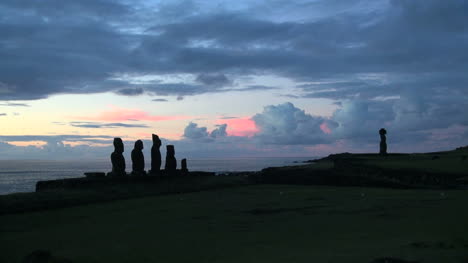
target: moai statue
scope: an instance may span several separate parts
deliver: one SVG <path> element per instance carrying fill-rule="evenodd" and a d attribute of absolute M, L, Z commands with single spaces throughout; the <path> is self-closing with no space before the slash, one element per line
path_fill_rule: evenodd
<path fill-rule="evenodd" d="M 385 129 L 383 128 L 379 130 L 380 138 L 381 138 L 380 145 L 380 150 L 379 154 L 382 155 L 386 155 L 387 153 L 386 132 L 387 133 Z"/>
<path fill-rule="evenodd" d="M 177 162 L 175 156 L 175 152 L 174 145 L 167 145 L 166 147 L 167 151 L 166 156 L 165 170 L 168 171 L 175 171 L 177 167 Z"/>
<path fill-rule="evenodd" d="M 153 145 L 151 149 L 151 171 L 149 171 L 153 174 L 157 174 L 160 172 L 161 162 L 161 155 L 160 151 L 161 141 L 158 136 L 159 135 L 153 134 L 152 133 L 152 137 Z"/>
<path fill-rule="evenodd" d="M 114 138 L 113 144 L 114 146 L 114 151 L 111 155 L 112 168 L 112 172 L 110 174 L 114 176 L 119 176 L 126 175 L 125 169 L 126 167 L 125 163 L 125 159 L 123 155 L 124 150 L 124 146 L 123 142 L 121 138 Z"/>
<path fill-rule="evenodd" d="M 136 140 L 134 148 L 131 153 L 132 163 L 132 174 L 135 175 L 145 175 L 146 173 L 144 169 L 145 164 L 143 152 L 142 151 L 144 147 L 143 146 L 143 142 L 140 140 Z"/>
<path fill-rule="evenodd" d="M 187 161 L 185 158 L 181 160 L 181 170 L 182 174 L 188 174 Z"/>

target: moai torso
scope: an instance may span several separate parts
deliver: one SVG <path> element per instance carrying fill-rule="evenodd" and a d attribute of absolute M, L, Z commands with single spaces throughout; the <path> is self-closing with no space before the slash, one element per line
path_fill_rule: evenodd
<path fill-rule="evenodd" d="M 155 173 L 160 171 L 161 163 L 161 155 L 160 151 L 161 141 L 157 135 L 155 134 L 152 135 L 153 145 L 151 149 L 151 170 L 154 174 Z"/>
<path fill-rule="evenodd" d="M 382 155 L 383 155 L 387 154 L 387 150 L 386 135 L 386 130 L 382 128 L 382 129 L 379 130 L 380 138 L 381 138 L 380 145 L 380 149 L 379 153 Z"/>
<path fill-rule="evenodd" d="M 166 157 L 165 170 L 170 171 L 175 171 L 177 167 L 177 161 L 175 157 L 175 150 L 173 145 L 168 145 L 166 146 L 167 150 Z"/>
<path fill-rule="evenodd" d="M 135 146 L 131 153 L 132 163 L 132 168 L 133 172 L 137 174 L 141 174 L 145 172 L 144 169 L 145 164 L 144 160 L 144 156 L 142 151 L 143 149 L 143 144 L 141 140 L 137 140 L 135 143 Z"/>
<path fill-rule="evenodd" d="M 125 163 L 125 159 L 123 155 L 124 150 L 124 146 L 122 141 L 121 138 L 114 138 L 114 143 L 113 141 L 114 147 L 114 152 L 111 154 L 112 172 L 113 175 L 125 175 L 126 173 L 125 171 L 126 167 Z"/>
<path fill-rule="evenodd" d="M 187 164 L 187 160 L 186 159 L 182 159 L 181 164 L 181 171 L 184 172 L 188 172 Z"/>

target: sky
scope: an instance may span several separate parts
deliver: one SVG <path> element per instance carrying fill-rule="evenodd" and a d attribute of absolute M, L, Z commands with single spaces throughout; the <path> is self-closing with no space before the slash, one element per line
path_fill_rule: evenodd
<path fill-rule="evenodd" d="M 158 134 L 165 144 L 174 144 L 178 158 L 284 157 L 319 156 L 342 152 L 378 152 L 379 128 L 387 129 L 388 152 L 418 152 L 448 150 L 468 144 L 468 18 L 468 0 L 290 0 L 186 1 L 170 0 L 1 0 L 0 5 L 0 159 L 44 159 L 109 158 L 113 137 L 121 137 L 125 143 L 127 159 L 136 139 L 144 140 L 145 152 L 149 156 L 152 133 Z"/>

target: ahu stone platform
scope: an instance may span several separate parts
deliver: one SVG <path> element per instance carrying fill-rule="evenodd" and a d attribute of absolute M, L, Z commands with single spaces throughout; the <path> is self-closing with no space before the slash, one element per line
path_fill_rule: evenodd
<path fill-rule="evenodd" d="M 134 175 L 118 176 L 105 176 L 105 173 L 97 173 L 95 172 L 85 173 L 85 177 L 63 179 L 42 181 L 36 182 L 36 192 L 52 190 L 68 190 L 73 189 L 75 190 L 109 186 L 116 185 L 145 184 L 156 184 L 160 182 L 171 180 L 174 178 L 190 177 L 205 176 L 215 176 L 215 173 L 211 172 L 201 172 L 196 171 L 190 172 L 186 172 L 178 170 L 165 172 L 165 170 L 161 170 L 158 175 L 132 176 Z"/>

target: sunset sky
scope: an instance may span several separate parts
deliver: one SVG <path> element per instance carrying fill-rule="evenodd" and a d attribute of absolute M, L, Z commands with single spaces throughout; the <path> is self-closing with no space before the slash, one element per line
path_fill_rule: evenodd
<path fill-rule="evenodd" d="M 136 139 L 144 139 L 145 153 L 149 155 L 151 134 L 156 133 L 163 138 L 163 144 L 175 144 L 177 156 L 188 158 L 209 158 L 271 156 L 321 156 L 339 152 L 378 152 L 379 128 L 387 128 L 388 152 L 414 152 L 447 150 L 468 144 L 468 1 L 412 0 L 277 0 L 249 1 L 63 0 L 1 0 L 0 5 L 0 159 L 30 159 L 109 158 L 113 137 L 120 137 L 125 141 L 127 157 Z"/>

